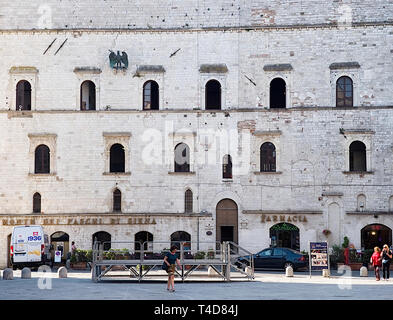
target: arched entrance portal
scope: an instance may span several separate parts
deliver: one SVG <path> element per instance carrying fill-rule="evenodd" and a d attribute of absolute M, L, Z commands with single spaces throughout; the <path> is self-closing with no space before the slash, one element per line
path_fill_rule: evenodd
<path fill-rule="evenodd" d="M 283 247 L 290 248 L 296 250 L 300 250 L 299 230 L 296 226 L 289 223 L 281 223 L 273 225 L 270 229 L 270 233 L 271 245 L 275 247 Z"/>
<path fill-rule="evenodd" d="M 216 210 L 216 241 L 222 242 L 225 241 L 232 241 L 238 244 L 238 209 L 237 205 L 233 200 L 229 199 L 224 199 L 217 203 Z"/>
<path fill-rule="evenodd" d="M 100 241 L 98 242 L 103 243 L 103 250 L 107 251 L 107 250 L 111 249 L 111 234 L 110 234 L 107 232 L 103 231 L 99 231 L 99 232 L 94 233 L 92 237 L 92 244 L 94 245 L 95 240 L 96 241 Z"/>
<path fill-rule="evenodd" d="M 380 224 L 371 224 L 364 227 L 361 231 L 361 244 L 362 248 L 367 249 L 372 249 L 377 246 L 382 249 L 383 245 L 386 244 L 389 246 L 392 244 L 392 230 L 388 227 L 384 225 Z"/>
<path fill-rule="evenodd" d="M 64 260 L 67 258 L 67 254 L 70 250 L 69 249 L 69 235 L 66 233 L 62 231 L 58 231 L 58 232 L 53 233 L 50 238 L 52 244 L 55 251 L 61 251 L 62 253 L 62 260 Z"/>
<path fill-rule="evenodd" d="M 183 246 L 185 250 L 190 250 L 191 248 L 191 236 L 188 232 L 182 231 L 177 231 L 173 233 L 172 233 L 170 237 L 171 245 L 176 245 L 179 250 L 180 248 L 180 244 L 184 242 Z"/>

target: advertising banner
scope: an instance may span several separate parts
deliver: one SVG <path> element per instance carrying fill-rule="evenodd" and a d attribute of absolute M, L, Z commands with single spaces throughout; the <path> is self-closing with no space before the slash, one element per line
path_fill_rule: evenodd
<path fill-rule="evenodd" d="M 310 274 L 311 276 L 311 271 L 327 269 L 330 269 L 329 263 L 328 244 L 327 242 L 310 242 L 310 255 L 309 259 L 310 267 Z"/>

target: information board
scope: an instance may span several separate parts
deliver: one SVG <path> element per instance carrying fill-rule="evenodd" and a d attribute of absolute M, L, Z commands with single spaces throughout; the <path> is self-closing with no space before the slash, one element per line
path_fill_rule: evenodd
<path fill-rule="evenodd" d="M 311 276 L 311 271 L 327 269 L 330 269 L 329 263 L 328 244 L 327 242 L 310 242 L 309 260 L 310 266 L 310 274 Z"/>

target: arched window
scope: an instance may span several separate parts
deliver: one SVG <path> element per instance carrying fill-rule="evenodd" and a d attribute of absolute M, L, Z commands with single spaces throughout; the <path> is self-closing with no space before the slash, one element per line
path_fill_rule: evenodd
<path fill-rule="evenodd" d="M 158 84 L 154 81 L 148 81 L 144 84 L 143 89 L 143 109 L 146 110 L 158 110 L 159 108 L 159 88 Z"/>
<path fill-rule="evenodd" d="M 193 194 L 191 190 L 189 189 L 188 188 L 185 192 L 185 213 L 192 213 L 193 211 Z"/>
<path fill-rule="evenodd" d="M 120 144 L 115 144 L 111 146 L 110 151 L 110 172 L 125 172 L 125 154 L 124 147 Z"/>
<path fill-rule="evenodd" d="M 349 157 L 350 171 L 366 171 L 366 147 L 364 143 L 360 141 L 355 141 L 353 142 L 352 142 L 349 148 Z"/>
<path fill-rule="evenodd" d="M 35 150 L 35 172 L 36 174 L 45 173 L 50 173 L 50 148 L 45 145 L 39 145 Z"/>
<path fill-rule="evenodd" d="M 299 228 L 289 223 L 279 223 L 272 226 L 269 231 L 270 234 L 271 244 L 272 247 L 283 247 L 290 248 L 294 250 L 300 250 Z"/>
<path fill-rule="evenodd" d="M 219 81 L 215 80 L 211 80 L 206 83 L 205 90 L 205 109 L 208 110 L 212 110 L 216 109 L 220 110 L 221 108 L 221 85 Z"/>
<path fill-rule="evenodd" d="M 260 172 L 275 172 L 276 170 L 276 149 L 273 143 L 270 142 L 266 142 L 261 145 L 260 150 Z"/>
<path fill-rule="evenodd" d="M 188 145 L 184 143 L 179 143 L 175 148 L 175 167 L 174 165 L 175 172 L 190 172 L 190 151 Z"/>
<path fill-rule="evenodd" d="M 80 89 L 80 109 L 83 110 L 96 110 L 96 87 L 95 85 L 92 81 L 88 80 L 82 83 Z"/>
<path fill-rule="evenodd" d="M 276 78 L 271 81 L 270 86 L 270 108 L 286 108 L 286 84 L 284 80 L 280 78 Z"/>
<path fill-rule="evenodd" d="M 121 212 L 121 191 L 119 189 L 115 189 L 113 192 L 113 212 Z"/>
<path fill-rule="evenodd" d="M 28 81 L 24 80 L 22 80 L 17 83 L 16 90 L 16 110 L 31 110 L 31 85 Z"/>
<path fill-rule="evenodd" d="M 172 233 L 170 237 L 171 242 L 171 246 L 174 245 L 179 249 L 180 249 L 180 245 L 182 242 L 185 250 L 189 250 L 191 247 L 191 235 L 188 233 L 184 231 L 178 231 L 173 233 Z"/>
<path fill-rule="evenodd" d="M 41 213 L 41 197 L 40 192 L 39 194 L 38 192 L 33 195 L 33 213 Z"/>
<path fill-rule="evenodd" d="M 225 155 L 223 158 L 223 162 L 222 169 L 223 179 L 232 179 L 232 160 L 230 155 Z"/>
<path fill-rule="evenodd" d="M 111 234 L 107 232 L 103 231 L 99 231 L 99 232 L 94 233 L 92 237 L 92 242 L 93 246 L 95 241 L 97 241 L 101 243 L 99 244 L 103 244 L 103 250 L 107 251 L 107 250 L 111 249 Z"/>
<path fill-rule="evenodd" d="M 345 76 L 338 78 L 336 85 L 336 106 L 339 107 L 352 107 L 353 105 L 353 83 L 352 79 L 346 76 Z"/>

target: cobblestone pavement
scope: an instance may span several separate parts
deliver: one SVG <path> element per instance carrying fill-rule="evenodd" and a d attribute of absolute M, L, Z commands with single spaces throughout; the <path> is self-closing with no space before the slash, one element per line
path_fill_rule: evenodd
<path fill-rule="evenodd" d="M 90 272 L 81 272 L 69 271 L 67 279 L 59 279 L 56 272 L 49 273 L 50 277 L 43 280 L 41 273 L 32 272 L 32 279 L 20 279 L 20 270 L 14 272 L 14 280 L 0 280 L 0 300 L 54 300 L 153 300 L 222 300 L 226 299 L 243 300 L 339 300 L 347 299 L 352 300 L 393 300 L 393 279 L 389 281 L 376 281 L 370 271 L 368 278 L 360 277 L 358 272 L 342 275 L 332 272 L 331 278 L 323 278 L 320 273 L 316 273 L 310 278 L 306 272 L 298 272 L 291 278 L 285 277 L 284 272 L 275 272 L 269 271 L 257 272 L 254 281 L 235 281 L 228 283 L 200 277 L 198 281 L 182 282 L 176 282 L 176 293 L 167 292 L 164 278 L 157 279 L 142 283 L 126 281 L 110 281 L 106 280 L 98 283 L 92 282 Z M 43 287 L 52 289 L 39 289 Z"/>

